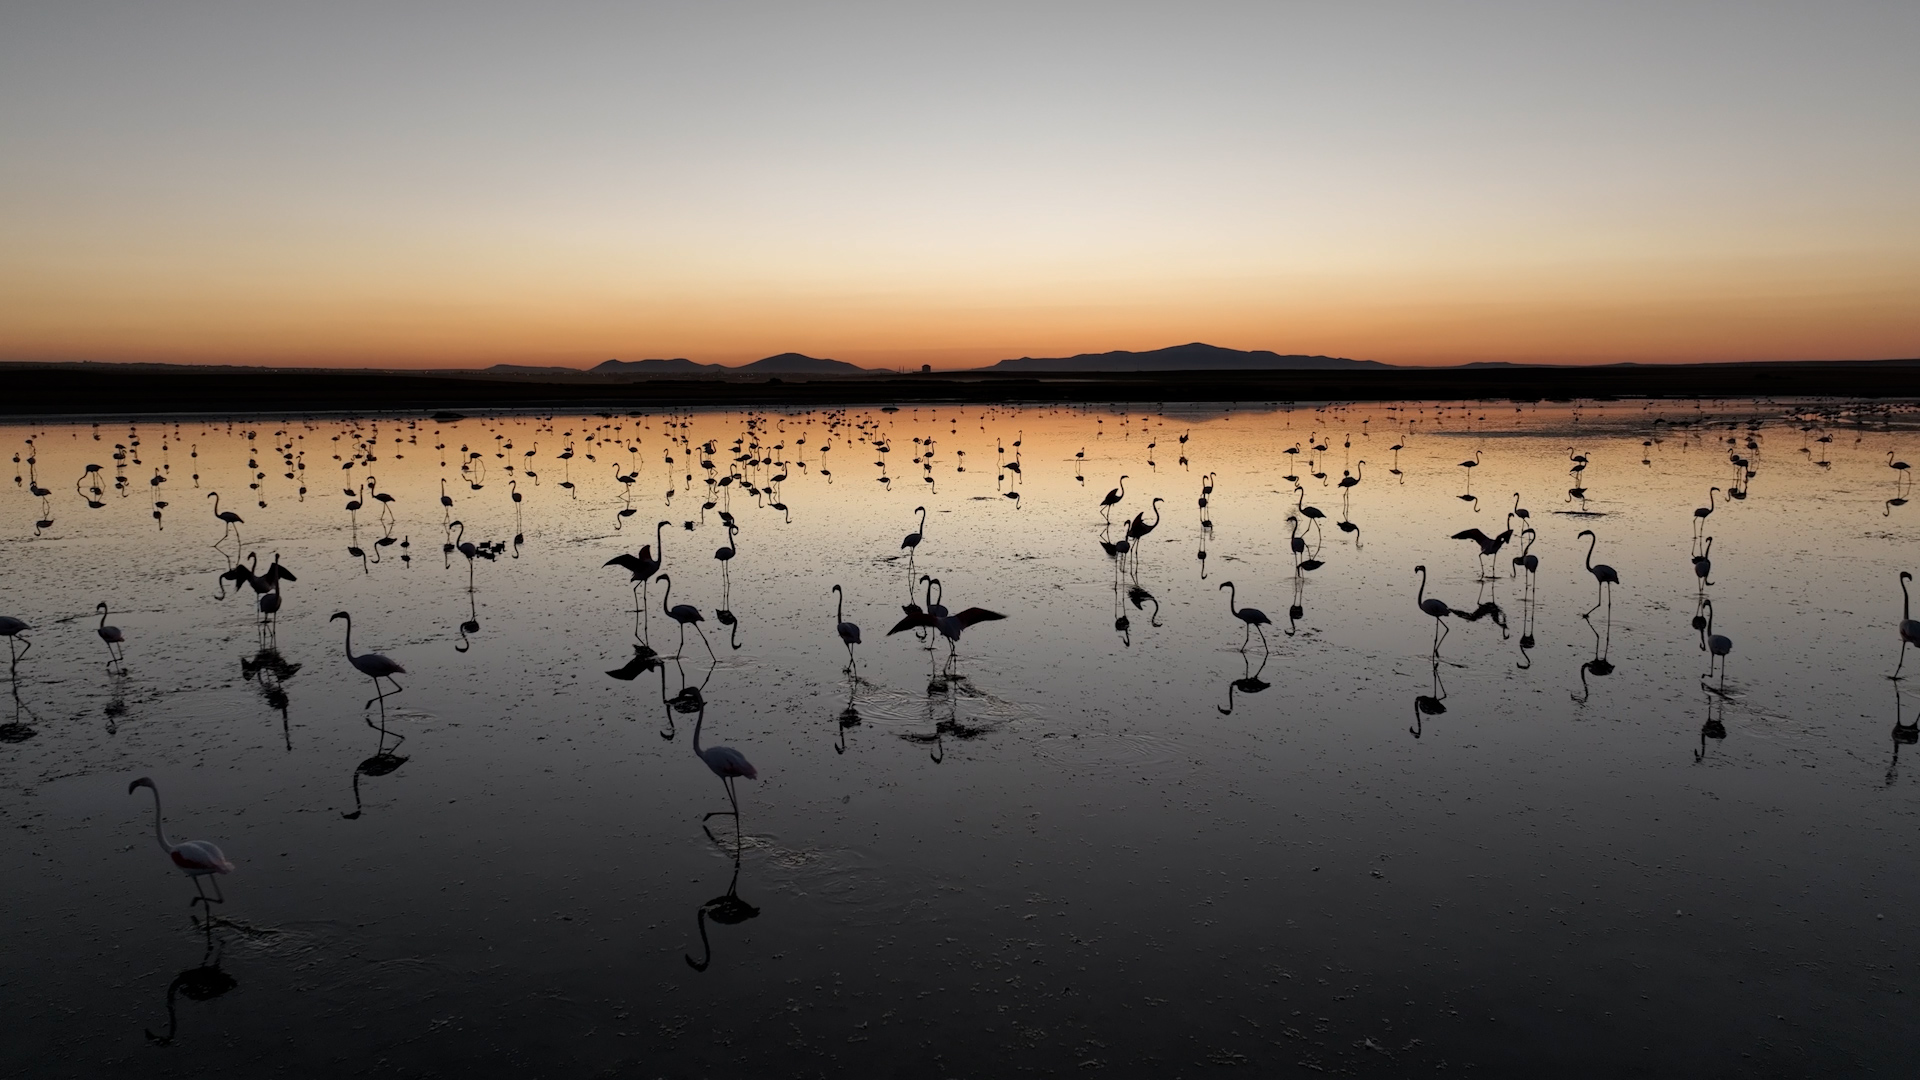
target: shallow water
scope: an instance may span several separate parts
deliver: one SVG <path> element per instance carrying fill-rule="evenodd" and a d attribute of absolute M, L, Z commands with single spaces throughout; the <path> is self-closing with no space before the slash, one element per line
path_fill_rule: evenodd
<path fill-rule="evenodd" d="M 5 506 L 3 610 L 35 627 L 16 672 L 0 845 L 14 868 L 1 974 L 14 1070 L 39 1075 L 304 1072 L 447 1073 L 503 1063 L 537 1073 L 986 1075 L 1012 1069 L 1182 1074 L 1238 1064 L 1381 1075 L 1445 1068 L 1837 1073 L 1896 1068 L 1914 1055 L 1915 751 L 1920 692 L 1890 680 L 1916 518 L 1886 453 L 1919 454 L 1907 411 L 1625 402 L 1596 405 L 1141 411 L 906 408 L 893 412 L 143 422 L 0 428 L 23 477 Z M 172 837 L 213 839 L 236 864 L 210 926 L 155 840 L 142 774 L 158 780 Z M 612 556 L 652 543 L 660 519 L 673 599 L 705 613 L 683 648 L 655 583 L 642 617 Z M 934 575 L 946 605 L 1005 614 L 966 629 L 953 656 L 937 633 L 886 634 Z M 1504 546 L 1481 575 L 1465 529 L 1502 530 L 1517 490 L 1536 530 L 1532 589 Z M 275 629 L 259 627 L 253 589 L 218 576 L 254 552 L 293 571 Z M 695 730 L 751 760 L 736 828 L 722 783 L 692 751 Z M 354 643 L 406 666 L 385 699 L 343 658 L 340 610 L 352 612 Z M 1745 497 L 1714 497 L 1710 588 L 1693 573 L 1694 512 L 1714 485 Z M 1733 647 L 1723 685 L 1692 622 L 1704 596 Z M 1292 472 L 1325 515 L 1295 571 Z M 1274 620 L 1244 650 L 1221 583 Z M 855 677 L 834 628 L 834 583 L 863 634 Z M 1105 552 L 1156 496 L 1164 517 L 1133 553 Z M 1416 603 L 1424 563 L 1428 593 L 1459 609 L 1442 644 Z M 1608 604 L 1584 566 L 1587 529 L 1621 579 Z M 94 631 L 101 600 L 126 638 L 121 665 Z M 444 550 L 453 517 L 495 557 Z M 727 570 L 713 557 L 728 507 L 741 525 Z M 928 524 L 910 565 L 899 549 L 925 505 Z M 1125 495 L 1105 523 L 1099 500 L 1125 474 Z"/>

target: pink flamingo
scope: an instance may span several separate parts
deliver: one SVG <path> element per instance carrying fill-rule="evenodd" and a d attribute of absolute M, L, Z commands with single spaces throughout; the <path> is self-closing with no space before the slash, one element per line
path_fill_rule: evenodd
<path fill-rule="evenodd" d="M 157 786 L 151 778 L 142 777 L 132 782 L 128 790 L 129 794 L 143 786 L 153 791 L 155 814 L 155 831 L 159 844 L 169 855 L 175 866 L 194 881 L 199 895 L 188 903 L 190 907 L 197 904 L 225 903 L 216 880 L 214 881 L 215 895 L 211 898 L 206 896 L 201 886 L 201 879 L 217 874 L 231 873 L 235 867 L 224 855 L 219 847 L 208 841 L 191 840 L 175 843 L 169 840 L 163 831 L 161 803 Z"/>

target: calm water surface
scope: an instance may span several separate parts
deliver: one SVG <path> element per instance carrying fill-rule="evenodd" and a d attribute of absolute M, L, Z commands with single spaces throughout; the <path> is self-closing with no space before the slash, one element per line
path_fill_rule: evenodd
<path fill-rule="evenodd" d="M 1143 411 L 904 408 L 894 412 L 110 423 L 0 428 L 22 478 L 4 499 L 1 611 L 32 624 L 4 734 L 0 845 L 12 872 L 1 974 L 11 1075 L 459 1074 L 514 1066 L 532 1075 L 998 1075 L 1009 1071 L 1192 1074 L 1227 1066 L 1385 1076 L 1448 1069 L 1799 1075 L 1905 1071 L 1919 1047 L 1915 854 L 1920 686 L 1897 683 L 1902 570 L 1920 567 L 1901 456 L 1920 455 L 1909 412 L 1612 402 L 1603 406 Z M 143 775 L 158 781 L 172 838 L 211 839 L 236 863 L 210 925 L 155 837 Z M 629 576 L 606 561 L 652 543 L 660 520 L 673 599 L 705 615 L 684 646 L 655 583 L 637 617 Z M 889 634 L 925 573 L 948 608 L 997 611 L 949 647 L 936 632 Z M 1536 583 L 1513 574 L 1524 536 L 1486 560 L 1457 531 L 1506 529 L 1516 490 L 1535 531 Z M 220 575 L 255 555 L 291 570 L 276 628 L 261 628 L 252 587 Z M 406 668 L 384 701 L 343 656 L 344 609 L 355 641 Z M 724 784 L 693 751 L 695 733 L 752 761 L 733 821 Z M 1695 576 L 1695 513 L 1715 486 L 1710 583 Z M 862 633 L 854 676 L 835 628 L 835 584 Z M 1620 579 L 1608 604 L 1586 568 L 1585 528 Z M 1437 653 L 1414 566 L 1452 610 Z M 1734 651 L 1708 680 L 1703 598 Z M 1159 497 L 1159 525 L 1120 555 L 1108 550 Z M 1296 557 L 1287 520 L 1301 502 L 1322 512 Z M 120 664 L 96 632 L 102 600 L 126 639 Z M 1228 608 L 1264 609 L 1266 648 Z"/>

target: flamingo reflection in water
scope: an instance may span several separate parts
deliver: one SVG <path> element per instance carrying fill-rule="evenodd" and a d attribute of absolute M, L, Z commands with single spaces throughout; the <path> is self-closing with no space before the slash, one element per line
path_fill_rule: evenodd
<path fill-rule="evenodd" d="M 712 951 L 706 925 L 709 920 L 722 925 L 737 925 L 760 915 L 761 909 L 740 898 L 737 891 L 741 867 L 741 847 L 737 836 L 734 852 L 733 872 L 726 892 L 703 903 L 697 910 L 697 926 L 703 949 L 703 957 L 697 961 L 689 954 L 684 954 L 684 958 L 689 967 L 698 972 L 705 972 L 711 963 Z"/>
<path fill-rule="evenodd" d="M 145 1029 L 145 1038 L 160 1046 L 169 1046 L 174 1042 L 178 1031 L 177 998 L 183 996 L 192 1001 L 208 1001 L 226 994 L 238 986 L 237 980 L 221 968 L 221 958 L 224 942 L 217 942 L 212 933 L 214 921 L 210 915 L 201 920 L 205 930 L 205 943 L 199 964 L 176 975 L 169 983 L 166 996 L 167 1026 L 165 1035 L 156 1034 L 152 1029 Z"/>
<path fill-rule="evenodd" d="M 1417 739 L 1423 737 L 1424 718 L 1445 714 L 1448 709 L 1444 703 L 1447 694 L 1440 673 L 1440 662 L 1437 657 L 1431 658 L 1431 693 L 1417 695 L 1414 702 L 1414 723 L 1408 730 Z"/>
<path fill-rule="evenodd" d="M 1244 694 L 1256 694 L 1270 688 L 1271 684 L 1264 681 L 1260 677 L 1270 659 L 1270 654 L 1263 654 L 1262 663 L 1257 670 L 1247 671 L 1251 658 L 1243 652 L 1243 677 L 1229 682 L 1227 692 L 1227 701 L 1225 705 L 1216 707 L 1217 711 L 1223 715 L 1231 715 L 1233 711 L 1235 691 Z"/>
<path fill-rule="evenodd" d="M 361 761 L 355 768 L 352 778 L 352 790 L 356 808 L 351 812 L 342 812 L 342 819 L 355 820 L 362 816 L 363 808 L 360 786 L 361 777 L 375 778 L 391 774 L 411 758 L 397 755 L 397 748 L 405 741 L 404 737 L 389 731 L 383 724 L 377 725 L 368 717 L 368 726 L 378 732 L 375 754 Z M 388 746 L 386 741 L 390 736 L 393 740 L 392 746 Z"/>

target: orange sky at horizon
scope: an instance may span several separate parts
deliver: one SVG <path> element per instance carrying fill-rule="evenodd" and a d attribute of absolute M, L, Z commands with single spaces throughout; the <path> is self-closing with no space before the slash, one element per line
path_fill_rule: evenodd
<path fill-rule="evenodd" d="M 1636 12 L 1516 5 L 1447 13 L 1411 3 L 1376 14 L 1226 4 L 1199 19 L 1144 4 L 978 12 L 605 9 L 425 4 L 404 13 L 214 5 L 187 15 L 125 6 L 109 21 L 57 6 L 0 16 L 0 293 L 0 358 L 401 368 L 565 366 L 672 356 L 733 365 L 789 350 L 879 368 L 967 368 L 1011 357 L 1157 348 L 1189 342 L 1410 364 L 1680 362 L 1920 357 L 1920 148 L 1908 114 L 1920 80 L 1897 44 L 1920 36 L 1920 12 L 1871 5 Z"/>

